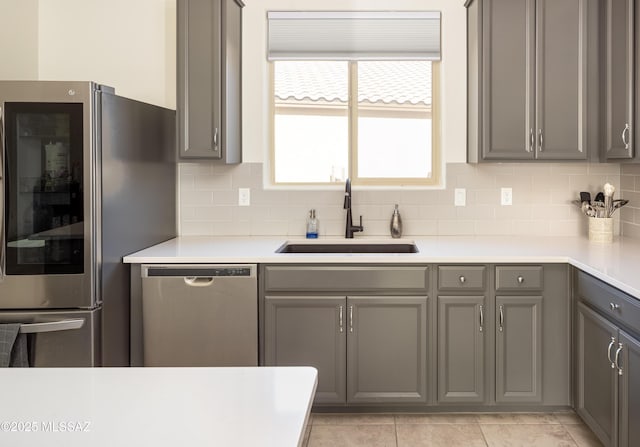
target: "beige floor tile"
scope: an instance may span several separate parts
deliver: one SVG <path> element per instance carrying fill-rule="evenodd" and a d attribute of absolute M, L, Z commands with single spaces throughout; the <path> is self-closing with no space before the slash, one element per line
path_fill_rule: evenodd
<path fill-rule="evenodd" d="M 311 430 L 308 447 L 397 447 L 395 429 L 394 425 L 387 424 L 385 425 L 314 425 Z"/>
<path fill-rule="evenodd" d="M 602 444 L 600 442 L 590 429 L 584 424 L 578 425 L 566 425 L 565 428 L 569 433 L 579 447 L 602 447 Z"/>
<path fill-rule="evenodd" d="M 434 413 L 432 414 L 395 414 L 395 420 L 396 424 L 477 424 L 476 416 L 472 414 L 446 414 Z"/>
<path fill-rule="evenodd" d="M 488 424 L 479 426 L 489 447 L 576 447 L 577 445 L 571 436 L 562 425 L 532 424 L 522 424 L 518 425 L 510 424 L 506 425 L 502 424 Z"/>
<path fill-rule="evenodd" d="M 464 425 L 460 424 L 402 424 L 396 426 L 398 447 L 452 447 L 456 446 L 473 447 L 487 447 L 481 431 L 477 424 Z"/>
<path fill-rule="evenodd" d="M 556 424 L 560 424 L 557 418 L 551 413 L 482 413 L 477 415 L 477 421 L 481 424 Z"/>
<path fill-rule="evenodd" d="M 394 416 L 390 414 L 368 414 L 364 413 L 360 414 L 320 413 L 315 413 L 313 416 L 313 425 L 371 425 L 369 424 L 380 425 L 389 424 L 393 425 L 395 423 Z"/>
<path fill-rule="evenodd" d="M 568 425 L 583 424 L 582 420 L 575 412 L 571 411 L 564 412 L 554 412 L 553 414 L 560 423 L 564 425 Z"/>
<path fill-rule="evenodd" d="M 307 447 L 310 434 L 310 432 L 312 427 L 310 424 L 306 426 L 305 429 L 302 445 L 303 447 Z"/>

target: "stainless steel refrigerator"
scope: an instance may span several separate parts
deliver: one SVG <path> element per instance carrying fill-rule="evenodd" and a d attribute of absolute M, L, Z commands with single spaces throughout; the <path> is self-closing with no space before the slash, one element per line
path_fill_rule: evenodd
<path fill-rule="evenodd" d="M 175 111 L 117 96 L 113 89 L 90 82 L 24 81 L 0 81 L 0 141 L 1 167 L 0 194 L 2 217 L 0 252 L 0 323 L 19 322 L 26 335 L 30 366 L 129 366 L 129 268 L 120 262 L 123 256 L 176 236 Z"/>

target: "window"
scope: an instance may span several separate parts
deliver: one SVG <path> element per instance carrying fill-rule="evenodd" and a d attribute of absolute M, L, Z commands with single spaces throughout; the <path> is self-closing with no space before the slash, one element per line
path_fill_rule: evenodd
<path fill-rule="evenodd" d="M 349 176 L 355 184 L 382 185 L 424 185 L 437 184 L 439 177 L 437 134 L 434 105 L 438 64 L 431 61 L 274 61 L 273 66 L 273 124 L 272 177 L 274 184 L 324 184 L 343 181 Z"/>
<path fill-rule="evenodd" d="M 268 25 L 267 57 L 272 66 L 272 128 L 271 177 L 274 184 L 329 184 L 351 178 L 354 184 L 383 185 L 430 185 L 439 183 L 440 175 L 438 140 L 438 74 L 440 55 L 440 13 L 435 11 L 271 11 L 267 13 Z"/>

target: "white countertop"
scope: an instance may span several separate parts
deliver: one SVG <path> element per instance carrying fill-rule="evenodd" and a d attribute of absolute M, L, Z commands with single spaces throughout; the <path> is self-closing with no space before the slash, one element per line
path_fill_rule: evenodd
<path fill-rule="evenodd" d="M 410 254 L 288 254 L 276 253 L 277 249 L 286 241 L 310 243 L 345 243 L 345 238 L 324 238 L 312 240 L 283 237 L 214 237 L 182 236 L 124 257 L 124 263 L 569 263 L 640 299 L 640 240 L 625 238 L 616 238 L 612 244 L 600 244 L 589 242 L 586 237 L 559 237 L 485 236 L 467 237 L 451 236 L 406 238 L 401 240 L 360 237 L 347 242 L 392 242 L 413 241 L 417 246 L 420 253 Z"/>
<path fill-rule="evenodd" d="M 309 367 L 240 367 L 228 368 L 7 368 L 0 371 L 0 446 L 53 446 L 76 447 L 150 446 L 157 447 L 193 446 L 292 447 L 301 445 L 317 382 L 317 370 Z"/>

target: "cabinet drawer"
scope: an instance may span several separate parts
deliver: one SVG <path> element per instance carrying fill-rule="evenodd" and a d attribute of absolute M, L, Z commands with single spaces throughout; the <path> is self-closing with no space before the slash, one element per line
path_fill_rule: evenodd
<path fill-rule="evenodd" d="M 636 333 L 640 332 L 640 301 L 613 287 L 594 277 L 583 272 L 579 272 L 577 276 L 577 289 L 579 298 L 593 307 L 599 310 L 608 317 L 624 325 Z"/>
<path fill-rule="evenodd" d="M 353 293 L 400 292 L 407 293 L 426 294 L 428 286 L 428 266 L 393 266 L 313 265 L 298 266 L 286 265 L 272 265 L 264 267 L 264 283 L 266 291 L 299 291 Z"/>
<path fill-rule="evenodd" d="M 538 290 L 543 288 L 543 270 L 542 266 L 496 266 L 496 291 Z"/>
<path fill-rule="evenodd" d="M 485 287 L 485 276 L 486 266 L 438 266 L 438 286 L 439 290 L 483 290 Z"/>

